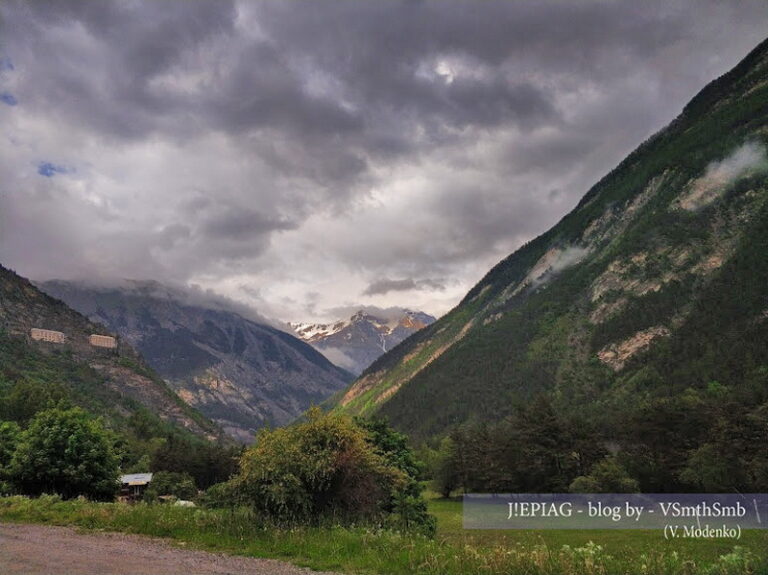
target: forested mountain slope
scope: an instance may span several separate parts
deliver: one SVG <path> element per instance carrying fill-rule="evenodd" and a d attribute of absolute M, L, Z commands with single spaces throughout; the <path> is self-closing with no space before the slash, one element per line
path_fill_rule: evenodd
<path fill-rule="evenodd" d="M 768 42 L 763 42 L 729 73 L 709 84 L 688 104 L 677 119 L 638 148 L 593 188 L 558 224 L 499 263 L 466 296 L 454 310 L 380 358 L 336 400 L 335 408 L 358 414 L 383 413 L 397 427 L 419 438 L 435 437 L 466 421 L 502 419 L 535 395 L 544 394 L 560 412 L 577 413 L 602 425 L 608 438 L 625 422 L 662 401 L 721 392 L 740 405 L 760 406 L 768 381 L 768 130 Z"/>

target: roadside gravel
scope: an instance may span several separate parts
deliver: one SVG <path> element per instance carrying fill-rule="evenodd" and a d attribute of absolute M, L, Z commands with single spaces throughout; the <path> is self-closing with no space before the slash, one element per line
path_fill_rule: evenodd
<path fill-rule="evenodd" d="M 68 527 L 0 523 L 0 573 L 4 575 L 228 575 L 338 575 L 316 572 L 276 560 L 240 557 L 179 548 L 162 539 L 117 533 L 83 533 Z"/>

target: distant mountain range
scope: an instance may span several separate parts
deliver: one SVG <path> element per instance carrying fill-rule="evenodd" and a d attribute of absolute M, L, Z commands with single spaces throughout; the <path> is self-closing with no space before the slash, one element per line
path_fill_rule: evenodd
<path fill-rule="evenodd" d="M 266 324 L 253 321 L 217 302 L 206 302 L 204 298 L 192 297 L 188 293 L 153 282 L 127 281 L 117 287 L 96 287 L 74 282 L 51 281 L 40 284 L 41 289 L 92 319 L 105 325 L 135 347 L 152 367 L 163 377 L 182 399 L 219 424 L 230 436 L 245 442 L 251 441 L 256 430 L 266 425 L 279 426 L 290 422 L 313 404 L 318 404 L 347 385 L 352 378 L 350 374 L 334 365 L 315 349 L 295 337 Z"/>
<path fill-rule="evenodd" d="M 379 313 L 360 310 L 348 319 L 326 324 L 288 323 L 288 327 L 301 339 L 316 348 L 334 363 L 357 375 L 383 354 L 392 349 L 415 332 L 433 323 L 435 318 L 423 312 L 406 310 L 397 311 L 390 309 Z"/>
<path fill-rule="evenodd" d="M 336 409 L 355 414 L 383 413 L 397 427 L 417 438 L 435 437 L 465 422 L 499 420 L 516 413 L 516 407 L 543 393 L 559 410 L 598 422 L 612 442 L 631 419 L 644 420 L 643 408 L 678 401 L 692 418 L 697 395 L 721 392 L 730 399 L 768 388 L 768 111 L 768 39 L 749 54 L 735 69 L 705 87 L 669 126 L 645 142 L 589 191 L 577 206 L 550 230 L 526 244 L 490 270 L 455 309 L 373 363 L 336 402 Z M 751 409 L 759 404 L 759 393 L 752 399 Z"/>

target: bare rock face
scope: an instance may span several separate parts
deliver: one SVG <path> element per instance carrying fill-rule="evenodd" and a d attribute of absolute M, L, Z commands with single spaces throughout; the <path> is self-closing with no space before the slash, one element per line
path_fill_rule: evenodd
<path fill-rule="evenodd" d="M 80 283 L 53 281 L 40 285 L 44 290 L 66 302 L 89 317 L 106 325 L 139 350 L 148 363 L 186 403 L 198 409 L 221 426 L 229 435 L 243 442 L 252 441 L 255 431 L 266 425 L 275 426 L 288 424 L 313 404 L 318 404 L 348 384 L 352 376 L 334 365 L 309 345 L 288 334 L 268 325 L 254 322 L 228 309 L 208 307 L 203 302 L 191 302 L 183 292 L 151 282 L 129 282 L 115 288 L 95 287 Z"/>
<path fill-rule="evenodd" d="M 597 355 L 602 362 L 608 365 L 616 371 L 621 370 L 629 358 L 649 347 L 655 338 L 669 336 L 670 330 L 663 326 L 655 326 L 638 332 L 631 337 L 620 342 L 611 344 L 600 350 Z"/>

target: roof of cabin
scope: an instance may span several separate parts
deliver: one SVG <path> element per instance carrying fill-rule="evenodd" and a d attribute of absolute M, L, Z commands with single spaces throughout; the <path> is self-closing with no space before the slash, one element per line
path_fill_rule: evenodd
<path fill-rule="evenodd" d="M 152 473 L 138 473 L 136 474 L 129 474 L 121 475 L 120 480 L 121 484 L 136 485 L 144 485 L 149 483 L 152 481 L 153 475 Z"/>

